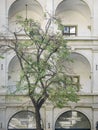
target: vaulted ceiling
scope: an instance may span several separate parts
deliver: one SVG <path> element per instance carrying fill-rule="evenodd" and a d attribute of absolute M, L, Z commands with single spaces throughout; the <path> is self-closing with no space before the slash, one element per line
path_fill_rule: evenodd
<path fill-rule="evenodd" d="M 33 11 L 39 14 L 40 15 L 41 15 L 43 11 L 41 6 L 37 1 L 33 0 L 16 0 L 11 6 L 9 10 L 9 15 L 8 13 L 9 17 L 12 17 L 19 12 L 24 11 L 26 10 L 26 3 L 27 5 L 27 10 L 29 10 Z"/>
<path fill-rule="evenodd" d="M 82 0 L 63 0 L 58 6 L 56 10 L 56 15 L 60 15 L 59 14 L 64 12 L 67 11 L 72 10 L 70 11 L 75 11 L 86 17 L 90 16 L 90 10 L 87 4 L 88 3 L 86 3 Z"/>

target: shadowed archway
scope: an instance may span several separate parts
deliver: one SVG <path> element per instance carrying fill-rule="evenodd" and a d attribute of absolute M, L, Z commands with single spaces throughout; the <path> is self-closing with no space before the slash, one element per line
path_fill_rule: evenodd
<path fill-rule="evenodd" d="M 77 111 L 66 111 L 68 112 L 64 112 L 64 113 L 60 115 L 56 121 L 55 126 L 55 130 L 90 130 L 91 128 L 90 122 L 88 118 L 82 113 Z"/>
<path fill-rule="evenodd" d="M 26 110 L 28 111 L 26 111 L 25 109 L 24 111 L 20 111 L 13 115 L 10 119 L 8 123 L 8 128 L 6 129 L 11 130 L 35 130 L 36 128 L 35 113 L 31 111 Z"/>

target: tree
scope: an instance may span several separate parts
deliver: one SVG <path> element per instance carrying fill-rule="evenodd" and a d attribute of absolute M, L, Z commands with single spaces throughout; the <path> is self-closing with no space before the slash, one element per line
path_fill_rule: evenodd
<path fill-rule="evenodd" d="M 32 102 L 35 109 L 36 128 L 37 130 L 41 130 L 41 123 L 40 110 L 42 106 L 47 100 L 51 102 L 54 106 L 59 107 L 64 107 L 65 104 L 69 101 L 76 102 L 78 101 L 77 90 L 77 86 L 73 85 L 73 83 L 71 79 L 66 70 L 66 66 L 63 64 L 66 62 L 70 62 L 69 58 L 70 52 L 66 44 L 66 40 L 63 38 L 62 34 L 58 32 L 50 34 L 49 29 L 50 23 L 47 27 L 45 31 L 42 30 L 40 24 L 39 24 L 31 19 L 27 19 L 25 20 L 20 17 L 18 21 L 22 28 L 25 33 L 25 38 L 27 39 L 21 40 L 18 38 L 18 34 L 15 32 L 13 32 L 14 36 L 14 40 L 10 40 L 7 44 L 3 45 L 0 46 L 1 50 L 3 46 L 3 50 L 11 49 L 14 51 L 19 61 L 21 69 L 20 77 L 20 81 L 18 82 L 16 91 L 26 90 L 27 94 L 30 98 Z M 8 40 L 4 37 L 5 41 L 7 41 Z"/>

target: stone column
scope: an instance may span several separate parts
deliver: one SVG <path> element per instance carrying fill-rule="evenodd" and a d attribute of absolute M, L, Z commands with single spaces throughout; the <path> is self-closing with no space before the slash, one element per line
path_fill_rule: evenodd
<path fill-rule="evenodd" d="M 46 106 L 46 130 L 53 130 L 54 126 L 52 125 L 54 124 L 53 121 L 53 106 L 49 105 L 50 106 Z"/>

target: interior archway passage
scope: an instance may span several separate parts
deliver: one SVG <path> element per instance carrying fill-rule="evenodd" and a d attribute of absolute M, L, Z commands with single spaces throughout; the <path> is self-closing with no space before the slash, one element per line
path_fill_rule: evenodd
<path fill-rule="evenodd" d="M 64 113 L 59 116 L 56 122 L 55 126 L 55 130 L 90 130 L 91 128 L 90 122 L 89 121 L 87 117 L 82 113 L 77 111 L 68 111 Z"/>

